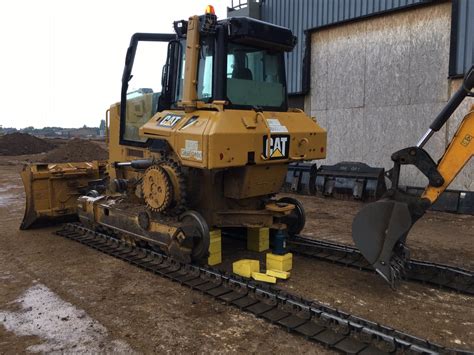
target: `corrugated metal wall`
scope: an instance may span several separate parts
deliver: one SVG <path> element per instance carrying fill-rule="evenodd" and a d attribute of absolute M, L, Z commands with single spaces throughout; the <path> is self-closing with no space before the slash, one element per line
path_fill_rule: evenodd
<path fill-rule="evenodd" d="M 452 23 L 451 44 L 450 63 L 449 74 L 454 77 L 464 75 L 474 63 L 474 0 L 453 0 Z"/>
<path fill-rule="evenodd" d="M 298 44 L 293 52 L 287 55 L 287 66 L 288 88 L 290 94 L 301 93 L 303 90 L 303 79 L 302 75 L 305 44 L 305 38 L 304 31 L 309 29 L 327 26 L 342 22 L 379 14 L 385 12 L 397 10 L 412 6 L 416 6 L 437 1 L 435 0 L 262 0 L 262 5 L 261 14 L 262 20 L 290 28 L 298 38 Z M 464 2 L 468 2 L 470 0 L 458 0 Z"/>
<path fill-rule="evenodd" d="M 290 94 L 299 93 L 303 91 L 303 80 L 302 76 L 305 41 L 304 31 L 310 29 L 331 25 L 342 22 L 395 10 L 411 6 L 432 2 L 432 0 L 264 0 L 262 4 L 262 10 L 261 12 L 262 20 L 266 21 L 290 28 L 298 38 L 298 43 L 294 51 L 288 55 L 287 59 L 288 87 Z"/>

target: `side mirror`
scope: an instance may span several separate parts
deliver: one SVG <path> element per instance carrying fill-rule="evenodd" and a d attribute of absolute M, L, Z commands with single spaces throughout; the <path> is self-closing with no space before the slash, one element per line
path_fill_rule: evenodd
<path fill-rule="evenodd" d="M 465 76 L 464 79 L 463 86 L 466 91 L 471 91 L 474 86 L 474 65 L 473 65 Z"/>

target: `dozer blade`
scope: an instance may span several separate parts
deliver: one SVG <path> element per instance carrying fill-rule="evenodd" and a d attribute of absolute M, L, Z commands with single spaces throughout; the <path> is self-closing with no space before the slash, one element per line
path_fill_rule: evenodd
<path fill-rule="evenodd" d="M 367 260 L 375 269 L 393 288 L 397 279 L 401 278 L 403 271 L 405 262 L 407 258 L 407 250 L 404 246 L 405 239 L 414 222 L 407 203 L 390 200 L 382 200 L 368 204 L 358 213 L 353 221 L 352 228 L 352 234 L 353 240 L 356 246 Z"/>
<path fill-rule="evenodd" d="M 100 189 L 105 170 L 105 162 L 94 161 L 92 162 L 54 164 L 33 164 L 24 166 L 21 176 L 25 190 L 26 204 L 24 217 L 20 227 L 22 230 L 37 226 L 44 222 L 48 222 L 72 219 L 76 217 L 77 199 L 80 195 L 86 194 L 93 189 Z"/>

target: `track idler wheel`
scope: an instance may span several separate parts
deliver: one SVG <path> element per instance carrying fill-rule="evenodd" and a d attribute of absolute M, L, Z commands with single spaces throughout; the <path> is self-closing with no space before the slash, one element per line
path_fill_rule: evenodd
<path fill-rule="evenodd" d="M 304 208 L 301 202 L 293 198 L 289 197 L 283 197 L 276 202 L 291 204 L 295 206 L 294 210 L 287 216 L 283 217 L 280 222 L 287 224 L 287 230 L 289 237 L 294 236 L 300 234 L 303 229 L 305 225 L 306 219 Z"/>
<path fill-rule="evenodd" d="M 192 243 L 191 247 L 192 249 L 191 253 L 191 257 L 193 261 L 199 261 L 203 259 L 208 257 L 210 242 L 210 235 L 209 228 L 205 220 L 198 212 L 190 210 L 191 211 L 187 211 L 180 215 L 179 220 L 182 224 L 181 228 L 185 235 L 187 240 L 190 240 Z"/>
<path fill-rule="evenodd" d="M 352 237 L 356 246 L 367 260 L 384 279 L 394 288 L 397 279 L 401 277 L 404 270 L 405 263 L 408 258 L 408 251 L 404 244 L 407 235 L 413 224 L 413 220 L 407 203 L 390 200 L 381 200 L 370 204 L 362 208 L 353 220 L 352 229 Z"/>

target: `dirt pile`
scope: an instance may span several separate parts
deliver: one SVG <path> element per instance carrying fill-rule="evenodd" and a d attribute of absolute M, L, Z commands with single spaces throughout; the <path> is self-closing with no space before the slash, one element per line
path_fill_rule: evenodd
<path fill-rule="evenodd" d="M 56 163 L 89 161 L 94 160 L 104 160 L 108 159 L 108 152 L 97 144 L 91 141 L 79 139 L 74 139 L 46 154 L 41 160 L 44 162 Z"/>
<path fill-rule="evenodd" d="M 10 156 L 32 154 L 36 154 L 46 152 L 51 150 L 55 148 L 55 145 L 44 140 L 28 134 L 22 133 L 12 133 L 0 137 L 0 155 Z"/>

